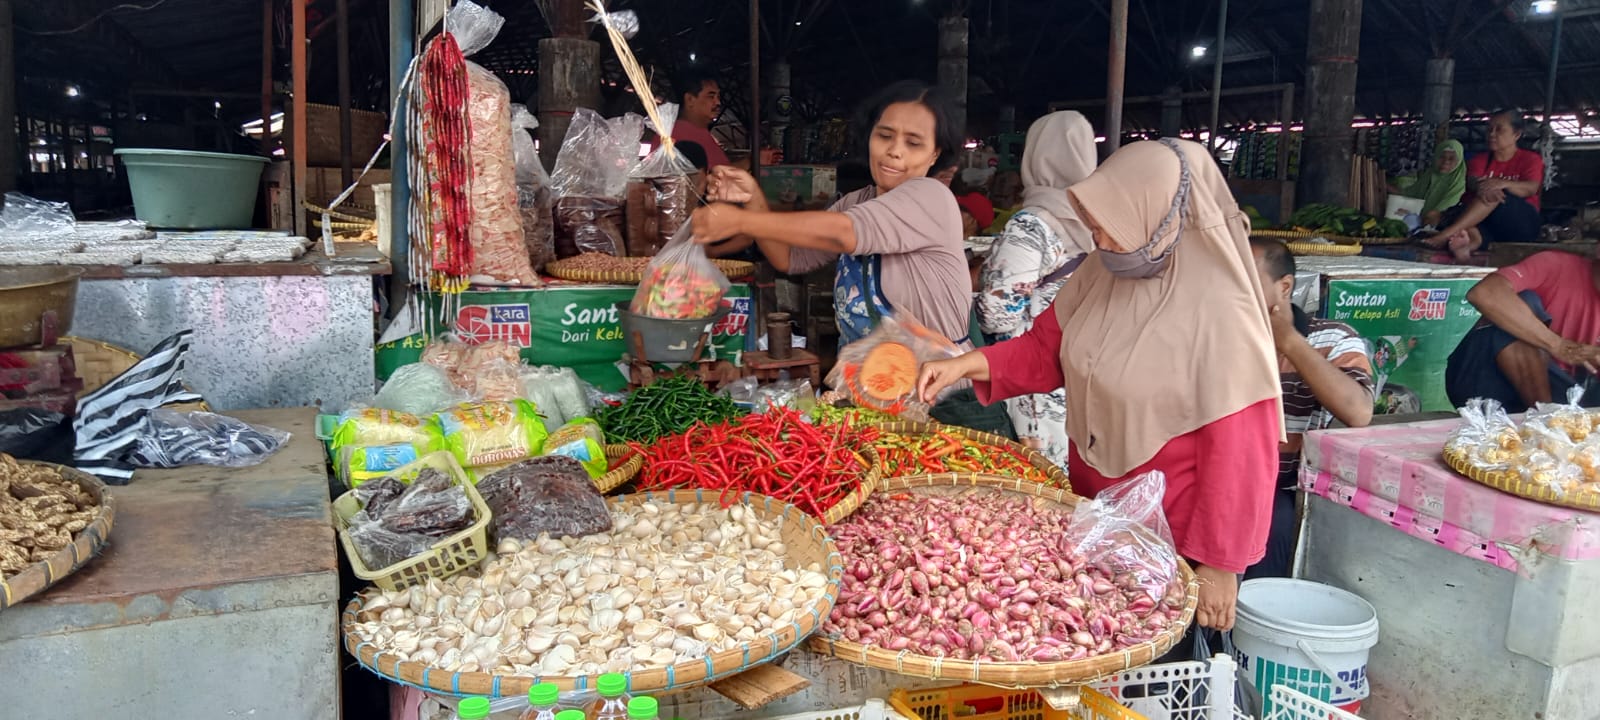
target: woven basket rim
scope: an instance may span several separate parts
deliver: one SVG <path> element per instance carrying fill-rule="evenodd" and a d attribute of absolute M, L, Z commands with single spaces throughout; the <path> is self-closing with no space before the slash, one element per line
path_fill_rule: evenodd
<path fill-rule="evenodd" d="M 55 467 L 63 477 L 71 479 L 96 498 L 100 509 L 86 527 L 74 534 L 72 542 L 43 560 L 37 561 L 8 576 L 0 577 L 0 611 L 17 605 L 43 592 L 80 568 L 100 553 L 108 542 L 115 518 L 115 499 L 104 484 L 93 475 L 69 466 L 37 461 L 17 459 L 18 464 Z"/>
<path fill-rule="evenodd" d="M 1195 616 L 1199 587 L 1198 578 L 1184 560 L 1178 557 L 1179 570 L 1187 585 L 1185 608 L 1180 619 L 1150 641 L 1112 653 L 1073 661 L 1051 662 L 979 662 L 952 660 L 878 648 L 844 640 L 816 635 L 807 642 L 808 649 L 860 665 L 932 680 L 954 680 L 1009 688 L 1075 686 L 1084 684 L 1153 662 L 1172 649 L 1183 636 Z M 1014 492 L 1072 507 L 1083 499 L 1069 492 L 1016 478 L 973 473 L 942 473 L 896 478 L 884 482 L 884 491 L 923 487 L 972 486 Z"/>
<path fill-rule="evenodd" d="M 632 449 L 626 444 L 609 444 L 604 447 L 605 456 L 612 461 L 622 458 L 627 458 L 622 464 L 592 481 L 599 492 L 603 494 L 612 491 L 636 477 L 643 466 L 643 454 L 632 453 Z"/>
<path fill-rule="evenodd" d="M 884 477 L 884 472 L 881 460 L 876 453 L 864 454 L 859 452 L 855 454 L 868 464 L 867 470 L 862 474 L 857 488 L 851 493 L 838 501 L 824 512 L 821 521 L 826 525 L 832 525 L 842 521 L 859 509 L 871 495 L 881 487 Z"/>
<path fill-rule="evenodd" d="M 799 568 L 816 561 L 826 569 L 828 584 L 818 605 L 808 613 L 797 613 L 798 619 L 790 626 L 734 648 L 711 655 L 701 661 L 692 661 L 627 673 L 631 693 L 686 689 L 708 684 L 771 661 L 799 646 L 831 612 L 843 573 L 842 558 L 820 522 L 793 505 L 752 493 L 745 493 L 738 498 L 744 506 L 766 515 L 801 524 L 794 536 L 807 538 L 812 544 L 801 549 L 786 541 L 786 558 Z M 358 594 L 341 613 L 341 628 L 345 648 L 362 666 L 392 682 L 434 693 L 456 696 L 474 695 L 509 697 L 524 694 L 534 683 L 550 682 L 565 690 L 593 688 L 596 678 L 590 676 L 536 677 L 483 673 L 457 673 L 433 669 L 416 662 L 403 661 L 391 653 L 381 653 L 367 643 L 358 642 L 353 630 L 362 596 Z M 676 489 L 635 493 L 607 498 L 608 506 L 650 499 L 680 504 L 719 502 L 720 496 L 713 491 Z"/>
<path fill-rule="evenodd" d="M 565 264 L 571 257 L 546 263 L 544 273 L 556 278 L 573 282 L 637 284 L 643 280 L 644 269 L 635 270 L 597 270 L 582 268 L 568 268 Z M 719 259 L 711 259 L 729 280 L 746 278 L 754 275 L 756 268 L 754 264 L 746 261 Z"/>
<path fill-rule="evenodd" d="M 1452 470 L 1474 481 L 1500 491 L 1526 499 L 1567 508 L 1592 512 L 1600 512 L 1600 490 L 1584 488 L 1572 493 L 1562 493 L 1550 488 L 1532 483 L 1522 478 L 1519 473 L 1508 470 L 1491 470 L 1478 467 L 1466 453 L 1450 448 L 1445 448 L 1442 453 L 1446 463 Z"/>
<path fill-rule="evenodd" d="M 1285 240 L 1307 239 L 1314 237 L 1322 237 L 1339 244 L 1383 245 L 1404 244 L 1411 240 L 1407 237 L 1394 237 L 1390 238 L 1376 237 L 1358 237 L 1306 231 L 1274 230 L 1256 230 L 1252 229 L 1249 234 L 1254 237 L 1261 237 Z"/>
<path fill-rule="evenodd" d="M 127 348 L 101 340 L 73 335 L 62 335 L 57 341 L 72 346 L 74 353 L 74 362 L 79 363 L 85 359 L 78 354 L 80 343 L 97 351 L 121 357 L 128 360 L 130 368 L 145 358 L 141 355 Z M 165 406 L 169 409 L 180 409 L 191 408 L 204 412 L 210 412 L 211 408 L 205 400 L 193 403 L 184 403 Z M 86 395 L 104 386 L 105 382 L 109 382 L 110 378 L 92 385 L 85 379 L 85 385 L 80 395 Z M 183 387 L 193 393 L 193 388 L 184 382 Z"/>
<path fill-rule="evenodd" d="M 923 434 L 948 433 L 986 444 L 1014 449 L 1021 452 L 1031 464 L 1053 480 L 1057 482 L 1058 486 L 1070 492 L 1070 481 L 1068 472 L 1039 451 L 1000 435 L 958 426 L 931 422 L 898 421 L 879 423 L 874 426 L 881 430 L 901 434 Z M 884 474 L 885 480 L 892 479 L 885 467 Z M 926 474 L 914 473 L 910 475 Z"/>
<path fill-rule="evenodd" d="M 1285 244 L 1293 255 L 1304 256 L 1316 256 L 1343 257 L 1360 255 L 1363 249 L 1361 245 L 1327 244 L 1292 241 Z"/>

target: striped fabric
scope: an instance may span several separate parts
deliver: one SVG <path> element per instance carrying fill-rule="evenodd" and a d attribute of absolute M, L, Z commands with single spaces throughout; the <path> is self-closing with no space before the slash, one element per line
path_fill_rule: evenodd
<path fill-rule="evenodd" d="M 127 461 L 127 455 L 135 448 L 147 415 L 151 410 L 169 404 L 201 401 L 202 397 L 184 389 L 180 377 L 193 332 L 186 329 L 162 341 L 145 358 L 101 388 L 79 399 L 74 425 L 77 442 L 75 461 L 77 467 L 98 477 L 109 484 L 126 485 L 131 479 L 135 468 Z"/>
<path fill-rule="evenodd" d="M 1286 361 L 1282 361 L 1280 371 L 1285 427 L 1289 440 L 1280 454 L 1279 488 L 1293 487 L 1297 484 L 1301 443 L 1305 432 L 1329 428 L 1335 418 L 1316 398 L 1295 368 Z M 1356 380 L 1370 392 L 1374 387 L 1368 343 L 1349 326 L 1335 321 L 1300 316 L 1297 322 L 1309 344 L 1334 365 Z"/>

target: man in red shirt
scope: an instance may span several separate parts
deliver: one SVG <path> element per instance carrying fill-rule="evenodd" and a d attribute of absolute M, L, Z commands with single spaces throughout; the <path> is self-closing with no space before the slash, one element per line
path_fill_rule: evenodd
<path fill-rule="evenodd" d="M 1451 401 L 1458 406 L 1477 396 L 1499 400 L 1509 412 L 1522 412 L 1539 402 L 1566 399 L 1567 389 L 1579 383 L 1578 377 L 1597 374 L 1600 365 L 1600 260 L 1560 251 L 1545 251 L 1488 276 L 1469 291 L 1467 298 L 1484 316 L 1484 320 L 1465 337 L 1449 359 L 1446 372 L 1446 388 Z"/>
<path fill-rule="evenodd" d="M 1535 239 L 1542 224 L 1540 195 L 1545 173 L 1542 155 L 1518 146 L 1526 126 L 1521 112 L 1502 110 L 1491 116 L 1488 139 L 1489 151 L 1472 157 L 1466 165 L 1471 191 L 1458 206 L 1446 212 L 1444 221 L 1446 225 L 1427 243 L 1436 247 L 1448 246 L 1458 259 L 1465 260 L 1476 250 L 1492 242 L 1529 242 Z"/>
<path fill-rule="evenodd" d="M 721 113 L 720 89 L 717 81 L 713 75 L 705 71 L 691 68 L 674 79 L 674 91 L 680 104 L 680 113 L 670 133 L 675 141 L 687 141 L 697 143 L 704 150 L 709 169 L 730 164 L 729 158 L 714 138 L 709 129 Z"/>

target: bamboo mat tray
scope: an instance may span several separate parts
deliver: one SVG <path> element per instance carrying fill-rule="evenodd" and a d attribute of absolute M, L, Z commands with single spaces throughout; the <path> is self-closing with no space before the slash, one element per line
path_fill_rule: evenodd
<path fill-rule="evenodd" d="M 1573 491 L 1566 491 L 1541 483 L 1531 482 L 1514 470 L 1488 470 L 1476 466 L 1465 453 L 1447 448 L 1442 452 L 1447 465 L 1460 474 L 1483 485 L 1527 499 L 1563 507 L 1591 512 L 1600 512 L 1600 486 L 1585 484 Z"/>
<path fill-rule="evenodd" d="M 647 266 L 651 258 L 640 257 L 636 258 L 614 258 L 617 268 L 600 270 L 576 266 L 572 258 L 553 261 L 545 266 L 544 272 L 552 277 L 573 282 L 619 284 L 639 284 L 642 280 Z M 745 261 L 712 259 L 713 263 L 731 280 L 747 278 L 755 274 L 755 264 Z"/>
<path fill-rule="evenodd" d="M 64 478 L 71 479 L 96 499 L 100 509 L 88 526 L 74 534 L 73 541 L 45 559 L 34 563 L 11 575 L 0 577 L 0 612 L 43 592 L 87 563 L 101 552 L 108 542 L 115 515 L 115 503 L 104 484 L 90 474 L 69 467 L 19 459 L 18 464 L 26 466 L 46 466 L 56 468 Z"/>
<path fill-rule="evenodd" d="M 1360 255 L 1362 251 L 1362 246 L 1358 244 L 1354 245 L 1332 244 L 1298 241 L 1292 241 L 1285 244 L 1291 253 L 1297 256 L 1314 256 L 1343 257 Z"/>
<path fill-rule="evenodd" d="M 899 674 L 934 680 L 949 680 L 1012 688 L 1050 688 L 1082 685 L 1130 669 L 1151 663 L 1171 650 L 1184 635 L 1194 616 L 1198 600 L 1199 580 L 1187 564 L 1179 558 L 1180 581 L 1186 585 L 1185 608 L 1180 618 L 1150 641 L 1112 653 L 1072 661 L 1052 662 L 997 662 L 952 660 L 883 649 L 818 634 L 806 644 L 814 652 L 834 656 L 846 661 Z M 935 487 L 985 487 L 1035 497 L 1040 502 L 1073 508 L 1082 499 L 1066 491 L 1012 478 L 974 474 L 936 474 L 889 479 L 883 484 L 886 492 Z"/>

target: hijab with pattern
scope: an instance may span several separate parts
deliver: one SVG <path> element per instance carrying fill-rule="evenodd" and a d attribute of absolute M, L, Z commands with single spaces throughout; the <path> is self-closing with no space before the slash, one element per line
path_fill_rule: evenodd
<path fill-rule="evenodd" d="M 1154 277 L 1135 279 L 1116 276 L 1101 262 L 1103 253 L 1091 253 L 1056 299 L 1055 307 L 1063 334 L 1061 357 L 1068 406 L 1067 429 L 1081 458 L 1108 478 L 1119 478 L 1150 460 L 1171 440 L 1265 400 L 1280 398 L 1279 374 L 1264 295 L 1248 242 L 1249 224 L 1235 202 L 1219 169 L 1200 144 L 1170 140 L 1126 145 L 1068 193 L 1101 250 L 1171 258 Z"/>
<path fill-rule="evenodd" d="M 1021 176 L 1023 184 L 1023 208 L 1043 221 L 1069 249 L 1068 258 L 1081 255 L 1094 249 L 1092 236 L 1069 201 L 1065 190 L 1088 177 L 1095 169 L 1097 158 L 1094 130 L 1088 120 L 1077 111 L 1059 111 L 1047 115 L 1034 122 L 1029 128 L 1021 164 Z"/>

